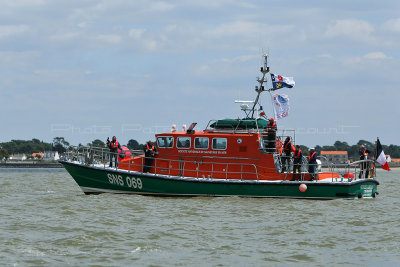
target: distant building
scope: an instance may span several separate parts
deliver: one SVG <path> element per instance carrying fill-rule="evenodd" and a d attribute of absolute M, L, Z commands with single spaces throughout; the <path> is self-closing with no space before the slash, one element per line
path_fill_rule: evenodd
<path fill-rule="evenodd" d="M 393 165 L 397 165 L 395 166 L 400 165 L 400 158 L 391 158 L 391 162 L 389 162 Z"/>
<path fill-rule="evenodd" d="M 44 153 L 32 153 L 33 160 L 34 159 L 43 159 L 43 157 Z"/>
<path fill-rule="evenodd" d="M 49 160 L 47 161 L 53 160 L 57 160 L 59 159 L 59 155 L 57 151 L 47 151 L 43 153 L 43 160 Z"/>
<path fill-rule="evenodd" d="M 24 154 L 14 154 L 12 155 L 11 155 L 9 159 L 12 160 L 18 160 L 22 161 L 27 159 L 27 156 Z"/>
<path fill-rule="evenodd" d="M 328 162 L 337 163 L 347 163 L 348 161 L 348 152 L 346 151 L 321 151 L 321 156 L 325 157 Z"/>

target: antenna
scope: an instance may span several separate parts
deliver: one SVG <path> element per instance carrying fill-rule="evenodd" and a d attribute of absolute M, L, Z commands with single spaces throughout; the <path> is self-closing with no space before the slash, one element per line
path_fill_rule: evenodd
<path fill-rule="evenodd" d="M 268 60 L 268 54 L 263 54 L 264 60 L 264 66 L 260 68 L 260 72 L 262 73 L 262 77 L 257 77 L 257 81 L 259 82 L 259 86 L 255 86 L 255 91 L 257 92 L 257 96 L 254 102 L 252 109 L 252 113 L 251 117 L 254 118 L 255 108 L 257 104 L 261 93 L 265 90 L 263 85 L 264 81 L 266 84 L 267 80 L 266 74 L 269 73 Z"/>

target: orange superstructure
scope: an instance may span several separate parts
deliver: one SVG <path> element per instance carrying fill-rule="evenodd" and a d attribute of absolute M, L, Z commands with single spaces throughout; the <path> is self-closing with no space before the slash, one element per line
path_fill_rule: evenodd
<path fill-rule="evenodd" d="M 286 180 L 288 173 L 280 173 L 274 162 L 279 161 L 279 154 L 267 152 L 264 145 L 266 136 L 266 130 L 262 129 L 257 130 L 229 131 L 206 130 L 197 132 L 191 131 L 187 131 L 156 134 L 158 152 L 155 156 L 150 173 L 162 174 L 173 176 L 181 176 L 199 178 L 230 179 L 251 180 Z M 143 167 L 144 160 L 144 156 L 140 156 L 124 160 L 120 163 L 119 168 L 128 170 L 141 171 Z M 309 180 L 308 173 L 304 178 Z"/>

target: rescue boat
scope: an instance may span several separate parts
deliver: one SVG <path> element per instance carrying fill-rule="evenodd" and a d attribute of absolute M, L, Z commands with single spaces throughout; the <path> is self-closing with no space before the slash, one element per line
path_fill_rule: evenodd
<path fill-rule="evenodd" d="M 276 147 L 276 138 L 283 140 L 288 136 L 295 143 L 295 131 L 290 129 L 279 129 L 271 135 L 272 130 L 267 127 L 268 121 L 259 102 L 259 94 L 272 89 L 264 90 L 269 70 L 267 63 L 268 56 L 264 54 L 264 66 L 260 68 L 263 78 L 258 78 L 259 86 L 255 86 L 257 95 L 255 101 L 237 101 L 247 116 L 240 119 L 230 119 L 210 120 L 205 130 L 196 130 L 197 123 L 192 123 L 189 128 L 178 131 L 174 128 L 169 132 L 155 135 L 157 152 L 151 159 L 151 167 L 149 172 L 143 172 L 146 160 L 145 155 L 132 152 L 119 159 L 118 167 L 109 167 L 110 152 L 103 148 L 87 147 L 80 147 L 68 152 L 60 161 L 85 194 L 116 193 L 167 196 L 232 196 L 255 197 L 294 198 L 327 199 L 346 198 L 374 198 L 378 195 L 375 165 L 372 160 L 359 161 L 347 164 L 319 163 L 314 174 L 308 173 L 308 160 L 303 156 L 299 180 L 292 181 L 292 165 L 284 169 L 279 147 Z M 367 165 L 370 171 L 360 168 Z"/>

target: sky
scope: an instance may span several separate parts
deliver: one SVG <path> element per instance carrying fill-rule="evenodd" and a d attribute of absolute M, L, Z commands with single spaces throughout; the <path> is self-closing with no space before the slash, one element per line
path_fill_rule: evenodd
<path fill-rule="evenodd" d="M 0 1 L 0 142 L 16 139 L 30 140 L 34 137 L 50 143 L 56 135 L 63 137 L 72 144 L 85 144 L 96 139 L 104 140 L 114 135 L 125 145 L 129 139 L 135 139 L 142 143 L 153 138 L 155 133 L 169 132 L 173 123 L 181 130 L 182 125 L 197 122 L 196 130 L 203 130 L 211 119 L 238 118 L 244 115 L 234 100 L 253 100 L 263 53 L 268 53 L 271 72 L 295 78 L 295 88 L 276 91 L 290 97 L 290 113 L 288 117 L 278 121 L 278 128 L 296 129 L 296 143 L 309 146 L 330 145 L 339 140 L 353 144 L 362 139 L 372 141 L 379 137 L 382 144 L 399 144 L 400 90 L 400 1 L 339 0 L 335 1 L 244 1 L 222 0 L 205 1 L 39 0 Z M 272 117 L 272 107 L 269 94 L 265 92 L 260 99 L 268 115 Z"/>

